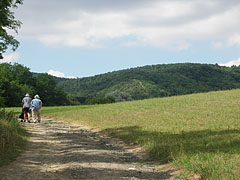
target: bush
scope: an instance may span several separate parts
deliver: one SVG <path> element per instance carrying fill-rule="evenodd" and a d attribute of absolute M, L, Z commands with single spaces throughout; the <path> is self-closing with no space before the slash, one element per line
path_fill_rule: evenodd
<path fill-rule="evenodd" d="M 123 92 L 117 91 L 116 89 L 116 91 L 106 94 L 106 97 L 111 98 L 115 98 L 113 99 L 117 102 L 125 101 L 129 101 L 133 100 L 133 99 L 130 94 Z"/>
<path fill-rule="evenodd" d="M 0 107 L 4 107 L 4 98 L 0 97 Z"/>
<path fill-rule="evenodd" d="M 89 97 L 91 98 L 87 98 L 85 102 L 85 104 L 89 105 L 94 104 L 104 104 L 116 102 L 114 101 L 116 100 L 112 97 Z"/>

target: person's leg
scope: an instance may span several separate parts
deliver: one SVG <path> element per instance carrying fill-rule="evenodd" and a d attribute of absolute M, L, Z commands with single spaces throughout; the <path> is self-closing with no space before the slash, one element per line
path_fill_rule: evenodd
<path fill-rule="evenodd" d="M 31 110 L 29 110 L 28 115 L 28 122 L 30 123 L 31 114 Z"/>
<path fill-rule="evenodd" d="M 37 114 L 37 111 L 33 109 L 32 112 L 33 120 L 34 124 L 37 120 L 37 116 L 36 118 Z"/>
<path fill-rule="evenodd" d="M 24 113 L 24 123 L 26 120 L 26 113 Z"/>
<path fill-rule="evenodd" d="M 23 109 L 24 115 L 24 122 L 26 122 L 27 112 L 26 108 Z"/>
<path fill-rule="evenodd" d="M 37 109 L 38 120 L 39 124 L 41 120 L 41 109 L 39 109 L 38 111 Z"/>

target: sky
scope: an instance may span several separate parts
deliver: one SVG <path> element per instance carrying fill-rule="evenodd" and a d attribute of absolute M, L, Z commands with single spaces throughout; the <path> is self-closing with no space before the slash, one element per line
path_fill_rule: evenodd
<path fill-rule="evenodd" d="M 4 54 L 3 62 L 19 63 L 29 68 L 33 72 L 44 73 L 46 72 L 54 76 L 70 78 L 94 76 L 95 75 L 119 70 L 147 65 L 181 63 L 189 62 L 196 63 L 216 64 L 227 66 L 240 65 L 240 0 L 234 0 L 126 0 L 117 1 L 111 0 L 24 0 L 23 4 L 14 10 L 16 19 L 21 21 L 22 25 L 17 34 L 9 31 L 9 33 L 13 34 L 20 43 L 20 47 L 14 52 L 9 51 Z"/>

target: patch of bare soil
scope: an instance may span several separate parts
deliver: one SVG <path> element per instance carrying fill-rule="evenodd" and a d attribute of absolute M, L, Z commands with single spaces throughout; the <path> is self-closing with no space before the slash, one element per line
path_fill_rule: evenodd
<path fill-rule="evenodd" d="M 108 179 L 106 180 L 129 179 L 133 180 L 142 179 L 177 179 L 172 176 L 173 170 L 172 169 L 162 172 L 158 171 L 155 166 L 147 164 L 141 164 L 137 155 L 120 145 L 111 138 L 102 135 L 89 129 L 65 122 L 54 121 L 45 119 L 40 123 L 26 123 L 24 124 L 31 134 L 30 142 L 25 153 L 22 154 L 17 160 L 6 166 L 0 167 L 0 180 L 67 180 L 90 179 Z"/>

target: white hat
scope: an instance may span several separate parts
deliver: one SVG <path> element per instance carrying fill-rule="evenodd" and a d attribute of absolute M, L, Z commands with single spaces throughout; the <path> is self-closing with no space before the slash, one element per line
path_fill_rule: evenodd
<path fill-rule="evenodd" d="M 28 97 L 29 97 L 29 94 L 27 92 L 25 96 Z"/>
<path fill-rule="evenodd" d="M 34 97 L 35 99 L 39 99 L 40 98 L 39 95 L 35 95 Z"/>

